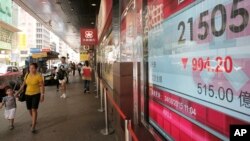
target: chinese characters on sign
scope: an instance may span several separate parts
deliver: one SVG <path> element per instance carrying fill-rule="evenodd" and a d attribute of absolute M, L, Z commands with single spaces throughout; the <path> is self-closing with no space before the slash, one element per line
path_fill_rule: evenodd
<path fill-rule="evenodd" d="M 241 91 L 241 93 L 239 97 L 240 99 L 240 106 L 242 107 L 243 106 L 247 108 L 250 108 L 250 93 Z"/>
<path fill-rule="evenodd" d="M 81 34 L 81 45 L 96 45 L 98 43 L 97 40 L 97 30 L 95 29 L 90 29 L 82 28 L 80 32 Z"/>
<path fill-rule="evenodd" d="M 229 140 L 229 125 L 236 124 L 248 124 L 250 120 L 250 71 L 246 64 L 250 63 L 249 37 L 250 33 L 250 27 L 249 23 L 250 11 L 250 0 L 222 0 L 218 1 L 204 0 L 149 0 L 146 6 L 145 19 L 146 22 L 144 26 L 147 37 L 149 71 L 148 69 L 149 91 L 149 122 L 159 133 L 167 139 L 180 140 Z M 162 22 L 161 20 L 157 17 L 162 16 Z M 205 137 L 204 134 L 212 134 Z M 171 113 L 172 119 L 168 118 Z M 214 133 L 207 129 L 212 129 Z M 160 25 L 157 25 L 158 21 Z"/>

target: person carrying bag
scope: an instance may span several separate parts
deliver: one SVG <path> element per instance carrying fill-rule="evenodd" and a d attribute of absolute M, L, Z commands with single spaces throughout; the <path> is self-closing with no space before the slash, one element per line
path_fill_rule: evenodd
<path fill-rule="evenodd" d="M 90 92 L 90 84 L 91 78 L 92 74 L 91 76 L 92 70 L 90 66 L 89 67 L 89 62 L 87 61 L 85 61 L 85 66 L 83 66 L 82 71 L 82 78 L 84 81 L 84 93 L 88 92 L 86 93 Z"/>
<path fill-rule="evenodd" d="M 25 89 L 24 96 L 25 94 L 26 107 L 30 114 L 32 122 L 31 131 L 32 133 L 36 133 L 36 124 L 37 120 L 39 103 L 44 101 L 45 90 L 44 89 L 44 80 L 42 75 L 37 71 L 38 67 L 39 66 L 35 63 L 31 63 L 29 67 L 29 73 L 25 78 L 24 82 L 20 89 L 20 91 Z M 26 88 L 24 88 L 25 86 L 26 84 Z"/>

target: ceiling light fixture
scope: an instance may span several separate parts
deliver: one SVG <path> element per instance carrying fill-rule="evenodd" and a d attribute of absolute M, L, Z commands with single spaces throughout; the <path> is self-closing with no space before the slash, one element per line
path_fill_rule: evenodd
<path fill-rule="evenodd" d="M 47 2 L 47 0 L 42 0 L 41 2 L 42 4 L 46 4 Z"/>
<path fill-rule="evenodd" d="M 91 22 L 92 26 L 94 23 L 95 22 Z"/>
<path fill-rule="evenodd" d="M 94 3 L 90 4 L 93 6 L 96 6 L 96 4 Z"/>

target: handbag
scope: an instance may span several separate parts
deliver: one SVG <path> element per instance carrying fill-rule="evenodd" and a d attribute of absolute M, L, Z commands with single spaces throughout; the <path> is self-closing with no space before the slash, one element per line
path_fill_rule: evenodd
<path fill-rule="evenodd" d="M 27 86 L 25 83 L 23 90 L 19 95 L 18 99 L 21 103 L 22 102 L 26 101 L 26 94 L 25 96 Z M 28 76 L 28 73 L 25 77 L 24 82 L 24 84 Z"/>

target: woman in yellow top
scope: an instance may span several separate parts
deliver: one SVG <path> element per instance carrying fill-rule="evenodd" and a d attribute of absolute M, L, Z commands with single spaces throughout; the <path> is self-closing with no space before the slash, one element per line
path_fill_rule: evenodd
<path fill-rule="evenodd" d="M 24 83 L 21 88 L 22 89 L 23 89 L 25 84 L 26 84 L 26 93 L 25 91 L 26 99 L 26 104 L 27 108 L 29 111 L 32 118 L 32 123 L 31 132 L 34 133 L 36 132 L 35 127 L 36 127 L 37 115 L 37 110 L 39 106 L 39 102 L 43 102 L 44 100 L 44 82 L 43 78 L 41 74 L 37 72 L 38 65 L 36 63 L 32 63 L 29 67 L 29 72 L 30 73 L 26 74 Z"/>

